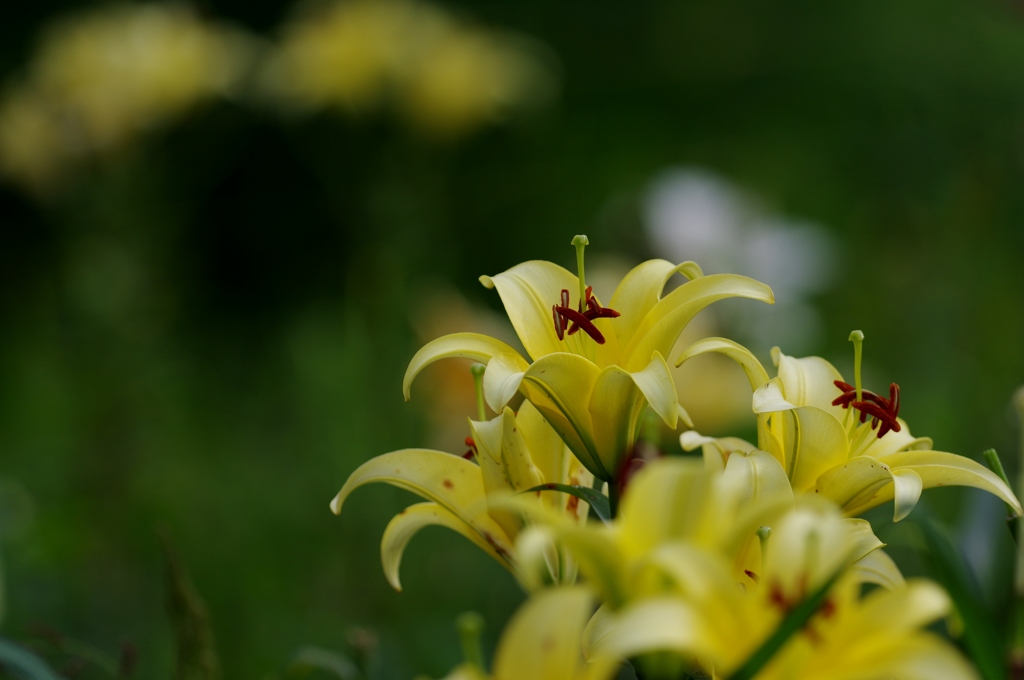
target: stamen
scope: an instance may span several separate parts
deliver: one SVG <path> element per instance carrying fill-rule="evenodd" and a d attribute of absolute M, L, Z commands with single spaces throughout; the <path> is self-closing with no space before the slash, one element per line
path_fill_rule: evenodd
<path fill-rule="evenodd" d="M 464 441 L 465 445 L 470 448 L 461 456 L 467 460 L 472 460 L 476 455 L 476 446 L 475 442 L 471 436 L 467 436 Z"/>
<path fill-rule="evenodd" d="M 900 407 L 900 392 L 898 384 L 891 382 L 888 399 L 867 390 L 857 390 L 852 386 L 840 380 L 835 380 L 834 385 L 844 393 L 832 401 L 832 405 L 841 406 L 845 409 L 852 407 L 860 412 L 860 422 L 864 423 L 868 416 L 872 417 L 871 430 L 878 429 L 878 438 L 882 437 L 890 431 L 901 432 L 901 425 L 897 419 Z"/>

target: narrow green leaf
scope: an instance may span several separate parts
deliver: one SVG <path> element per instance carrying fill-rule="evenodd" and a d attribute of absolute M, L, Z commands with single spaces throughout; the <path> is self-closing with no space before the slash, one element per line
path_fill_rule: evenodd
<path fill-rule="evenodd" d="M 1002 651 L 1005 638 L 995 627 L 995 615 L 986 605 L 979 585 L 945 530 L 933 520 L 918 512 L 916 521 L 926 542 L 931 558 L 928 562 L 934 577 L 948 592 L 956 607 L 963 622 L 965 644 L 982 677 L 986 680 L 999 680 L 1006 677 Z"/>
<path fill-rule="evenodd" d="M 825 600 L 829 591 L 847 567 L 845 565 L 838 570 L 819 588 L 790 611 L 775 631 L 748 659 L 730 678 L 730 680 L 752 680 L 795 633 L 801 630 L 821 607 Z"/>
<path fill-rule="evenodd" d="M 583 486 L 552 483 L 546 483 L 528 489 L 522 493 L 552 490 L 566 493 L 576 497 L 588 503 L 590 507 L 600 519 L 606 523 L 610 522 L 611 517 L 610 503 L 608 497 L 593 489 Z"/>
<path fill-rule="evenodd" d="M 53 671 L 36 655 L 24 648 L 9 641 L 0 638 L 0 665 L 6 671 L 23 680 L 62 680 L 62 678 Z"/>
<path fill-rule="evenodd" d="M 300 649 L 285 672 L 285 677 L 289 679 L 296 679 L 303 678 L 316 671 L 322 671 L 330 673 L 342 680 L 359 680 L 362 676 L 355 664 L 350 660 L 341 654 L 311 645 Z"/>

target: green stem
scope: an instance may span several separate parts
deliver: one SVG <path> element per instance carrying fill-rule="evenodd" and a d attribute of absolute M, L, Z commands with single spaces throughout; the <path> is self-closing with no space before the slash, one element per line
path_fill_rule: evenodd
<path fill-rule="evenodd" d="M 611 517 L 614 521 L 618 514 L 620 499 L 620 492 L 618 480 L 611 480 L 608 484 L 608 492 L 610 512 Z"/>
<path fill-rule="evenodd" d="M 480 422 L 486 421 L 486 413 L 483 389 L 483 378 L 486 368 L 483 364 L 475 363 L 470 369 L 473 377 L 476 395 L 478 418 Z"/>
<path fill-rule="evenodd" d="M 585 293 L 586 289 L 584 265 L 584 247 L 589 244 L 588 236 L 580 234 L 574 237 L 571 243 L 576 249 L 578 276 L 580 292 L 580 305 L 581 309 L 585 309 Z"/>
<path fill-rule="evenodd" d="M 982 454 L 989 468 L 1006 484 L 1008 488 L 1012 488 L 1000 458 L 995 449 L 988 449 Z M 1005 504 L 1008 512 L 1007 518 L 1007 522 L 1015 542 L 1016 543 L 1018 536 L 1018 518 L 1015 511 L 1009 504 Z"/>
<path fill-rule="evenodd" d="M 466 612 L 457 617 L 456 624 L 461 640 L 465 662 L 469 665 L 474 667 L 482 673 L 486 673 L 483 657 L 481 641 L 481 636 L 484 625 L 483 617 L 475 612 Z"/>

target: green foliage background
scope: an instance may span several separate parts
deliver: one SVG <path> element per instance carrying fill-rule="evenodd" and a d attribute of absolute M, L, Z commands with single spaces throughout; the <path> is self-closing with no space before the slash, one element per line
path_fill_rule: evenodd
<path fill-rule="evenodd" d="M 36 202 L 9 186 L 0 187 L 0 472 L 30 497 L 34 520 L 6 533 L 3 548 L 9 602 L 2 634 L 23 640 L 37 623 L 114 652 L 127 639 L 140 648 L 139 677 L 169 677 L 173 664 L 157 526 L 166 528 L 208 607 L 225 677 L 272 678 L 304 644 L 344 651 L 353 625 L 377 631 L 379 677 L 441 676 L 459 659 L 454 616 L 469 608 L 487 616 L 490 642 L 522 597 L 511 577 L 456 536 L 430 531 L 410 546 L 403 572 L 404 594 L 391 592 L 380 571 L 377 544 L 386 521 L 410 499 L 385 486 L 361 491 L 337 520 L 326 505 L 351 470 L 373 455 L 422 441 L 423 405 L 403 403 L 400 387 L 404 366 L 418 346 L 408 319 L 425 281 L 450 281 L 474 301 L 498 308 L 475 278 L 532 257 L 572 264 L 571 235 L 586 231 L 597 250 L 637 260 L 650 255 L 641 230 L 639 198 L 649 180 L 668 166 L 696 163 L 759 193 L 774 209 L 829 225 L 842 248 L 842 283 L 816 303 L 825 316 L 827 342 L 817 350 L 848 371 L 847 333 L 861 327 L 881 379 L 901 382 L 906 419 L 941 448 L 973 457 L 992 445 L 1011 460 L 1018 444 L 1009 396 L 1024 380 L 1024 12 L 1018 2 L 947 0 L 857 3 L 692 1 L 565 3 L 486 0 L 445 5 L 489 25 L 518 30 L 542 40 L 558 58 L 563 86 L 559 100 L 537 115 L 448 144 L 426 141 L 387 117 L 352 119 L 330 114 L 286 122 L 228 102 L 208 107 L 91 173 L 54 201 Z M 0 73 L 13 72 L 28 58 L 36 28 L 73 5 L 44 2 L 20 6 L 0 26 Z M 201 9 L 270 35 L 288 10 L 275 2 L 202 2 Z M 947 513 L 965 498 L 984 505 L 980 494 L 938 489 L 927 496 Z M 1007 583 L 1008 566 L 980 575 L 992 595 Z M 994 526 L 995 546 L 1005 552 L 1007 539 Z M 982 507 L 998 522 L 999 506 Z"/>

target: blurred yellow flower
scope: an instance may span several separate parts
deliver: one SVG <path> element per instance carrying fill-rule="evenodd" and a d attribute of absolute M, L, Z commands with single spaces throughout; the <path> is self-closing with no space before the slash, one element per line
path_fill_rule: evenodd
<path fill-rule="evenodd" d="M 464 457 L 426 449 L 408 449 L 384 454 L 365 463 L 353 472 L 331 504 L 332 511 L 339 515 L 346 498 L 357 488 L 368 483 L 381 482 L 409 490 L 429 501 L 410 506 L 391 520 L 382 537 L 381 555 L 386 577 L 395 590 L 400 590 L 399 569 L 404 549 L 413 536 L 424 527 L 435 525 L 448 527 L 466 537 L 509 570 L 518 575 L 514 543 L 523 525 L 519 515 L 495 505 L 494 501 L 547 483 L 590 486 L 593 478 L 576 460 L 536 410 L 525 402 L 516 416 L 508 407 L 496 418 L 486 422 L 470 421 L 471 437 L 466 441 L 473 449 Z M 588 506 L 576 497 L 554 491 L 539 492 L 529 497 L 532 503 L 540 496 L 540 504 L 575 523 L 586 522 Z M 575 578 L 575 565 L 556 550 L 546 554 L 549 582 L 572 582 Z"/>
<path fill-rule="evenodd" d="M 267 60 L 262 79 L 269 94 L 285 106 L 301 109 L 335 107 L 357 112 L 391 104 L 415 126 L 439 136 L 453 136 L 499 120 L 511 111 L 543 101 L 552 95 L 555 81 L 538 47 L 524 38 L 469 26 L 434 5 L 408 0 L 356 0 L 328 5 L 297 19 L 285 28 L 280 47 Z"/>
<path fill-rule="evenodd" d="M 203 100 L 232 92 L 243 76 L 252 53 L 252 41 L 237 29 L 211 24 L 200 19 L 184 5 L 170 4 L 116 5 L 58 21 L 45 32 L 23 82 L 8 88 L 0 104 L 0 120 L 6 123 L 0 138 L 0 169 L 33 188 L 43 188 L 54 180 L 65 164 L 88 153 L 102 152 L 117 148 L 139 134 L 178 117 Z"/>
<path fill-rule="evenodd" d="M 682 354 L 678 362 L 709 352 L 724 353 L 742 365 L 753 389 L 753 410 L 757 415 L 759 448 L 772 454 L 785 471 L 796 493 L 815 493 L 837 502 L 850 517 L 894 499 L 894 522 L 905 518 L 917 503 L 923 488 L 958 485 L 975 487 L 996 495 L 1021 515 L 1021 505 L 1009 487 L 995 474 L 980 464 L 963 456 L 932 450 L 932 439 L 912 436 L 904 419 L 898 418 L 899 390 L 894 383 L 888 399 L 860 389 L 859 360 L 855 387 L 844 382 L 840 373 L 821 357 L 792 358 L 775 348 L 772 353 L 779 375 L 772 380 L 751 352 L 731 341 L 712 337 L 695 343 Z M 734 438 L 714 439 L 692 431 L 681 434 L 681 444 L 689 451 L 701 446 L 709 466 L 721 468 L 735 451 L 753 451 L 754 445 Z"/>

